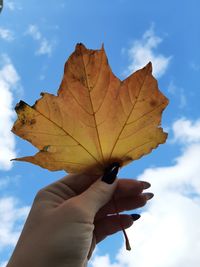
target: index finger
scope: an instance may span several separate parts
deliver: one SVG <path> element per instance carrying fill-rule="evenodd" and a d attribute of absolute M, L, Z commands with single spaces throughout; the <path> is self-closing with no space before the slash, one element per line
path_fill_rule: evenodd
<path fill-rule="evenodd" d="M 114 194 L 115 199 L 120 198 L 132 196 L 133 197 L 138 195 L 142 193 L 143 190 L 149 188 L 150 186 L 150 184 L 148 182 L 140 181 L 133 179 L 127 179 L 123 178 L 118 180 L 118 184 L 116 190 Z"/>
<path fill-rule="evenodd" d="M 85 191 L 85 190 L 99 178 L 99 176 L 90 175 L 82 174 L 70 174 L 59 180 L 58 181 L 51 184 L 45 188 L 43 189 L 47 189 L 60 195 L 63 199 L 67 199 L 71 196 L 78 195 Z M 132 179 L 120 179 L 119 178 L 118 183 L 116 190 L 114 194 L 116 198 L 120 198 L 120 197 L 137 195 L 141 193 L 144 188 L 145 190 L 144 182 L 139 181 Z M 69 191 L 71 191 L 70 195 Z"/>
<path fill-rule="evenodd" d="M 65 185 L 75 192 L 76 194 L 77 195 L 81 193 L 87 189 L 92 184 L 98 179 L 99 179 L 99 175 L 95 175 L 77 174 L 70 174 L 66 176 L 59 180 L 57 181 Z"/>

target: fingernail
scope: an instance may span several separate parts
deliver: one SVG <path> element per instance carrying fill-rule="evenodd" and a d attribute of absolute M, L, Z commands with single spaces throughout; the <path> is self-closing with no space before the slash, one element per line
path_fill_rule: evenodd
<path fill-rule="evenodd" d="M 149 200 L 153 198 L 154 194 L 149 192 L 147 193 L 143 193 L 144 197 L 145 195 L 146 200 Z"/>
<path fill-rule="evenodd" d="M 151 184 L 150 183 L 145 181 L 141 181 L 142 185 L 143 185 L 143 189 L 147 189 L 151 187 Z"/>
<path fill-rule="evenodd" d="M 130 216 L 131 216 L 133 221 L 134 221 L 138 220 L 141 216 L 142 215 L 136 214 L 130 214 Z"/>
<path fill-rule="evenodd" d="M 115 180 L 117 176 L 117 175 L 120 165 L 118 162 L 113 162 L 115 163 L 110 164 L 105 170 L 103 175 L 101 179 L 102 181 L 108 184 L 112 184 Z"/>

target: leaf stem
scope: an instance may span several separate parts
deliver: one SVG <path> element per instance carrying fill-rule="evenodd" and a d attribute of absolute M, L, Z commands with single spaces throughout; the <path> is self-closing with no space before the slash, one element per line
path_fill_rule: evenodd
<path fill-rule="evenodd" d="M 118 211 L 115 197 L 113 197 L 113 201 L 116 213 L 117 217 L 118 216 L 120 227 L 123 232 L 125 240 L 126 250 L 129 250 L 130 252 L 131 248 L 130 243 L 126 232 L 122 224 L 120 215 Z"/>

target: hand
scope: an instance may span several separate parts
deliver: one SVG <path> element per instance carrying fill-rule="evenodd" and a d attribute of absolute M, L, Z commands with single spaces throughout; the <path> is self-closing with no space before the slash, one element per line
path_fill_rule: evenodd
<path fill-rule="evenodd" d="M 152 197 L 153 193 L 142 193 L 142 191 L 151 185 L 147 183 L 129 179 L 124 179 L 116 180 L 111 184 L 101 181 L 98 176 L 76 175 L 68 175 L 62 179 L 40 190 L 36 196 L 20 237 L 7 267 L 78 267 L 87 266 L 87 262 L 91 255 L 94 249 L 96 244 L 108 236 L 121 230 L 118 216 L 116 214 L 116 207 L 119 212 L 134 209 L 145 205 L 146 201 Z M 133 224 L 133 218 L 129 215 L 121 214 L 120 220 L 125 230 Z M 115 199 L 115 204 L 112 200 Z"/>

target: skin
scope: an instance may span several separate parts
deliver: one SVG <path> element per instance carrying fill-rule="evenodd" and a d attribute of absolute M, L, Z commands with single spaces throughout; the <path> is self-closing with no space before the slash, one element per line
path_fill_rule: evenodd
<path fill-rule="evenodd" d="M 13 253 L 7 267 L 68 267 L 80 267 L 87 266 L 87 263 L 97 243 L 109 236 L 121 230 L 119 218 L 116 214 L 116 207 L 118 212 L 135 209 L 144 206 L 148 199 L 148 194 L 143 193 L 144 187 L 143 182 L 130 179 L 116 179 L 113 184 L 108 184 L 102 181 L 99 177 L 80 174 L 76 175 L 69 175 L 54 183 L 53 183 L 39 191 L 36 196 L 20 237 Z M 134 223 L 130 215 L 122 214 L 120 218 L 121 223 L 125 229 L 130 227 Z"/>

